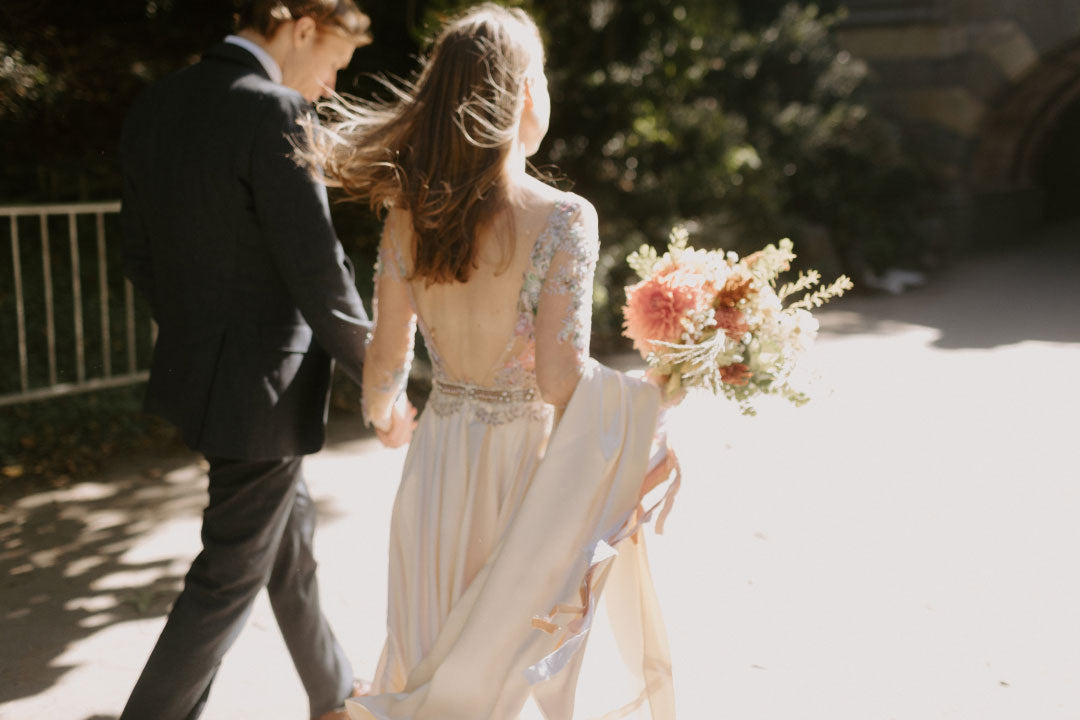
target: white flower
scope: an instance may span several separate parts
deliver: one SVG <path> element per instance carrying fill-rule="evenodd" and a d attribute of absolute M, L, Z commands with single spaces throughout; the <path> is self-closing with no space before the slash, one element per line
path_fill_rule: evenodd
<path fill-rule="evenodd" d="M 794 331 L 792 334 L 792 344 L 801 352 L 809 348 L 816 338 L 819 328 L 819 322 L 810 312 L 801 308 L 797 308 L 791 315 L 791 319 L 794 324 Z"/>
<path fill-rule="evenodd" d="M 766 285 L 756 294 L 755 305 L 764 311 L 780 311 L 782 307 L 781 301 L 771 286 Z"/>
<path fill-rule="evenodd" d="M 799 308 L 794 311 L 794 315 L 798 328 L 798 332 L 811 340 L 816 338 L 819 328 L 819 322 L 809 311 Z"/>

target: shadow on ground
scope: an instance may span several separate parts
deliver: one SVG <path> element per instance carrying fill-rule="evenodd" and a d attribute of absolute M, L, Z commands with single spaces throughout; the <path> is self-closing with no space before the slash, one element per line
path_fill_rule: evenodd
<path fill-rule="evenodd" d="M 0 704 L 41 692 L 52 685 L 68 668 L 55 662 L 71 644 L 111 624 L 166 613 L 182 577 L 166 571 L 169 559 L 139 562 L 124 557 L 145 533 L 166 518 L 201 513 L 204 494 L 202 483 L 192 482 L 201 471 L 191 455 L 183 454 L 118 473 L 106 483 L 80 483 L 71 487 L 6 499 L 0 509 L 0 572 L 3 600 L 0 609 L 5 637 L 0 657 Z"/>
<path fill-rule="evenodd" d="M 1075 314 L 1080 302 L 1080 225 L 1071 224 L 1047 228 L 1021 247 L 968 257 L 951 268 L 932 277 L 928 285 L 897 296 L 854 296 L 833 304 L 823 323 L 823 332 L 838 334 L 886 333 L 898 323 L 936 328 L 940 333 L 932 346 L 943 349 L 991 348 L 1029 340 L 1034 341 L 1080 343 L 1080 322 Z"/>
<path fill-rule="evenodd" d="M 64 664 L 63 654 L 76 643 L 114 624 L 165 616 L 180 589 L 190 556 L 198 547 L 198 522 L 206 502 L 205 464 L 196 453 L 175 450 L 164 456 L 132 457 L 95 478 L 66 487 L 20 494 L 0 492 L 0 617 L 4 641 L 0 647 L 0 704 L 35 695 L 53 686 L 72 667 Z M 331 420 L 328 445 L 350 441 L 367 433 L 358 418 L 343 414 Z M 343 512 L 329 501 L 316 500 L 316 510 L 321 520 L 331 519 Z M 148 536 L 185 517 L 191 521 L 152 540 Z"/>

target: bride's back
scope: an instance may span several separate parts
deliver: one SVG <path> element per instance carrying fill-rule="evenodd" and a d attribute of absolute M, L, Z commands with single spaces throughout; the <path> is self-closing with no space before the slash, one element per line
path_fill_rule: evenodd
<path fill-rule="evenodd" d="M 547 226 L 560 192 L 531 178 L 527 183 L 515 189 L 514 199 L 500 218 L 478 229 L 476 263 L 466 282 L 428 283 L 423 278 L 413 278 L 409 283 L 415 309 L 438 372 L 448 381 L 488 386 L 500 384 L 499 371 L 529 349 L 530 338 L 522 332 L 519 300 L 526 271 L 530 268 L 532 252 L 537 239 Z M 416 242 L 409 212 L 394 210 L 387 217 L 387 230 L 408 278 L 411 274 Z"/>

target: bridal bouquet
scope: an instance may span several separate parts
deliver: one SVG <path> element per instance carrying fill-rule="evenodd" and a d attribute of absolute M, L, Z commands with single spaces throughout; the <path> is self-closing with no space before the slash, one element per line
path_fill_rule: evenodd
<path fill-rule="evenodd" d="M 686 229 L 673 229 L 667 251 L 660 257 L 652 246 L 644 245 L 627 259 L 641 280 L 626 289 L 627 302 L 623 309 L 626 335 L 650 365 L 650 372 L 662 381 L 666 401 L 679 397 L 686 388 L 701 387 L 736 401 L 744 414 L 755 414 L 751 399 L 760 394 L 782 396 L 799 406 L 810 398 L 791 384 L 792 370 L 817 335 L 818 323 L 810 311 L 854 286 L 845 275 L 826 286 L 820 283 L 820 274 L 812 269 L 800 274 L 798 278 L 777 288 L 777 276 L 788 270 L 795 256 L 792 243 L 788 238 L 741 259 L 734 253 L 690 248 Z M 786 304 L 787 299 L 801 292 L 801 298 Z"/>

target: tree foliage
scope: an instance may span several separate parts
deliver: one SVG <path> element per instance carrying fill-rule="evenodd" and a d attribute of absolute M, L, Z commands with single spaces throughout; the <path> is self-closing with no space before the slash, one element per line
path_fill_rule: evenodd
<path fill-rule="evenodd" d="M 866 65 L 838 48 L 833 31 L 838 15 L 822 13 L 818 6 L 760 0 L 524 0 L 546 34 L 554 106 L 551 130 L 536 164 L 555 166 L 601 209 L 606 246 L 635 248 L 643 238 L 661 243 L 673 221 L 689 221 L 705 242 L 750 247 L 810 222 L 827 228 L 840 248 L 844 265 L 885 265 L 912 251 L 906 208 L 912 206 L 915 171 L 904 162 L 898 135 L 860 100 Z M 190 62 L 231 27 L 231 8 L 219 0 L 115 0 L 105 4 L 70 0 L 6 0 L 0 7 L 0 129 L 7 166 L 0 180 L 0 199 L 6 202 L 115 197 L 118 193 L 115 148 L 123 113 L 136 93 L 159 76 Z M 357 53 L 339 88 L 362 97 L 376 91 L 371 73 L 408 76 L 425 41 L 444 16 L 471 3 L 460 0 L 414 0 L 404 3 L 368 3 L 376 41 Z"/>
<path fill-rule="evenodd" d="M 844 264 L 886 265 L 912 250 L 905 206 L 911 206 L 914 170 L 904 162 L 897 134 L 859 99 L 866 65 L 838 48 L 833 31 L 838 15 L 822 13 L 818 6 L 761 0 L 525 0 L 546 34 L 554 108 L 551 129 L 537 164 L 555 166 L 601 209 L 607 246 L 634 247 L 646 238 L 661 243 L 674 220 L 695 222 L 706 242 L 749 247 L 810 222 L 827 228 L 840 248 Z M 6 0 L 0 7 L 0 129 L 7 166 L 0 180 L 0 199 L 41 201 L 110 197 L 118 195 L 115 147 L 124 111 L 137 92 L 165 73 L 190 62 L 231 27 L 231 8 L 219 0 L 114 0 L 108 4 L 71 1 Z M 376 42 L 357 53 L 339 88 L 364 97 L 377 89 L 370 74 L 409 75 L 427 38 L 445 15 L 470 4 L 461 0 L 414 0 L 404 3 L 369 3 Z"/>
<path fill-rule="evenodd" d="M 662 245 L 674 224 L 690 227 L 694 245 L 746 252 L 788 235 L 798 251 L 827 273 L 846 272 L 858 279 L 865 270 L 921 261 L 923 249 L 913 227 L 923 175 L 905 159 L 899 132 L 862 100 L 867 66 L 838 46 L 834 27 L 843 18 L 836 6 L 764 0 L 504 0 L 532 11 L 545 35 L 553 110 L 550 131 L 535 163 L 596 204 L 601 220 L 602 253 L 597 279 L 595 327 L 601 336 L 618 343 L 623 285 L 631 278 L 625 255 L 645 242 Z M 105 3 L 76 0 L 4 0 L 0 5 L 0 143 L 6 166 L 0 177 L 0 203 L 114 199 L 120 188 L 116 149 L 124 112 L 138 92 L 168 72 L 192 62 L 231 28 L 231 7 L 221 0 L 111 0 Z M 403 77 L 415 70 L 417 57 L 444 17 L 472 3 L 461 0 L 414 0 L 380 3 L 360 1 L 372 18 L 375 43 L 359 51 L 339 80 L 339 90 L 365 98 L 379 91 L 373 73 Z M 378 222 L 364 207 L 342 204 L 334 211 L 340 234 L 361 268 L 372 266 Z M 367 271 L 360 270 L 361 292 L 370 293 Z"/>

